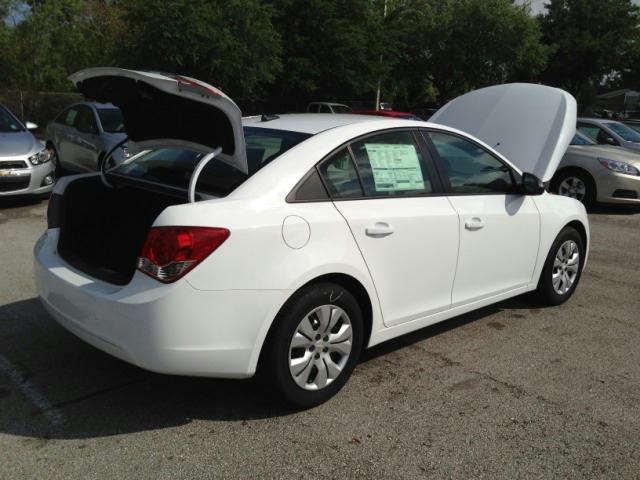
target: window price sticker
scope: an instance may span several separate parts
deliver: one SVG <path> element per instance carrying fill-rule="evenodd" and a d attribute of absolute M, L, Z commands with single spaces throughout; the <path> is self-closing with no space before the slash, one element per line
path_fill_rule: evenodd
<path fill-rule="evenodd" d="M 377 192 L 416 190 L 420 190 L 424 189 L 424 182 L 418 156 L 414 145 L 392 144 L 365 144 L 365 148 L 367 152 L 371 166 L 374 180 L 375 188 Z"/>

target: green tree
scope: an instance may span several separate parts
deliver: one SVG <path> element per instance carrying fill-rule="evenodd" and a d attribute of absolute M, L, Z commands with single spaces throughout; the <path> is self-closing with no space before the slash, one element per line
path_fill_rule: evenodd
<path fill-rule="evenodd" d="M 539 18 L 545 41 L 554 48 L 548 67 L 543 76 L 544 82 L 566 88 L 579 100 L 586 104 L 595 93 L 598 87 L 606 82 L 606 76 L 627 71 L 634 66 L 637 57 L 633 54 L 637 51 L 640 38 L 640 9 L 629 0 L 551 0 L 547 7 L 547 14 Z"/>
<path fill-rule="evenodd" d="M 271 7 L 263 4 L 258 0 L 175 0 L 165 1 L 132 0 L 121 3 L 124 21 L 127 26 L 120 42 L 120 50 L 117 56 L 119 65 L 124 66 L 174 72 L 192 76 L 213 84 L 232 96 L 240 99 L 251 100 L 258 98 L 280 70 L 280 37 L 271 22 L 273 11 Z"/>
<path fill-rule="evenodd" d="M 406 46 L 399 57 L 397 68 L 404 80 L 405 88 L 415 94 L 426 93 L 429 85 L 434 87 L 440 100 L 444 101 L 473 88 L 511 81 L 534 81 L 546 64 L 548 49 L 541 41 L 540 29 L 526 6 L 518 6 L 511 0 L 415 0 L 401 17 L 406 26 L 404 30 Z"/>
<path fill-rule="evenodd" d="M 279 105 L 285 108 L 300 108 L 309 100 L 354 99 L 369 95 L 373 101 L 378 77 L 381 72 L 380 54 L 384 51 L 386 41 L 381 3 L 368 0 L 274 0 L 272 4 L 277 12 L 274 22 L 283 39 L 283 69 L 271 93 Z"/>
<path fill-rule="evenodd" d="M 96 0 L 64 0 L 48 1 L 44 0 L 30 3 L 29 8 L 22 11 L 24 18 L 14 26 L 10 27 L 10 53 L 11 69 L 6 82 L 9 87 L 27 90 L 69 90 L 73 88 L 67 77 L 71 72 L 91 66 L 110 64 L 115 32 L 112 28 L 117 22 L 112 17 L 115 10 L 106 7 L 103 3 Z"/>

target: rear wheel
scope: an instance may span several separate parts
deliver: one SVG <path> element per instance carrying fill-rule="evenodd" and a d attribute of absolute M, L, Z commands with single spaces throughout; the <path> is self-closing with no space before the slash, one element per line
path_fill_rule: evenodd
<path fill-rule="evenodd" d="M 580 279 L 584 262 L 585 250 L 582 238 L 574 227 L 566 227 L 558 236 L 554 242 L 548 254 L 539 282 L 537 290 L 540 299 L 547 305 L 553 306 L 561 304 L 568 300 L 574 292 Z"/>
<path fill-rule="evenodd" d="M 307 287 L 296 294 L 285 306 L 278 316 L 265 348 L 262 368 L 264 377 L 284 400 L 298 407 L 308 408 L 321 404 L 337 393 L 347 381 L 358 360 L 362 344 L 363 321 L 359 305 L 351 293 L 339 284 L 322 283 Z"/>
<path fill-rule="evenodd" d="M 596 192 L 595 183 L 589 174 L 582 170 L 578 169 L 566 169 L 559 172 L 554 178 L 552 182 L 552 191 L 560 195 L 576 199 L 581 202 L 587 207 L 591 206 L 595 202 Z"/>

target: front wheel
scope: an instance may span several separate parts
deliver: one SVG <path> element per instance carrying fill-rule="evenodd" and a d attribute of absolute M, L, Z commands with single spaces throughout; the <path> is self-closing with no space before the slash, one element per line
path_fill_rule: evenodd
<path fill-rule="evenodd" d="M 60 178 L 64 176 L 65 172 L 61 165 L 59 156 L 53 144 L 48 143 L 46 148 L 49 152 L 50 160 L 54 168 L 54 174 L 56 179 Z"/>
<path fill-rule="evenodd" d="M 560 195 L 576 199 L 585 205 L 585 207 L 589 207 L 594 204 L 596 196 L 596 188 L 593 179 L 585 172 L 579 169 L 564 169 L 556 174 L 551 183 L 551 190 Z"/>
<path fill-rule="evenodd" d="M 585 247 L 582 238 L 575 228 L 567 227 L 560 232 L 549 252 L 542 271 L 537 290 L 540 299 L 547 305 L 553 306 L 561 304 L 568 300 L 574 292 L 580 279 L 585 257 Z"/>
<path fill-rule="evenodd" d="M 362 314 L 358 303 L 351 293 L 339 284 L 322 283 L 307 287 L 294 295 L 279 314 L 275 321 L 274 327 L 265 346 L 262 369 L 267 381 L 285 401 L 297 407 L 308 408 L 321 404 L 336 394 L 347 381 L 358 360 L 362 345 L 363 325 Z"/>

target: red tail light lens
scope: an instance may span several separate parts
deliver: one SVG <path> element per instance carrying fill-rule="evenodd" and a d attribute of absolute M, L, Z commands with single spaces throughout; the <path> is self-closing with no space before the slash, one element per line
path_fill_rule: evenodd
<path fill-rule="evenodd" d="M 137 269 L 163 283 L 170 283 L 179 279 L 219 247 L 230 235 L 229 230 L 222 228 L 196 227 L 155 227 L 150 230 L 137 263 Z"/>

